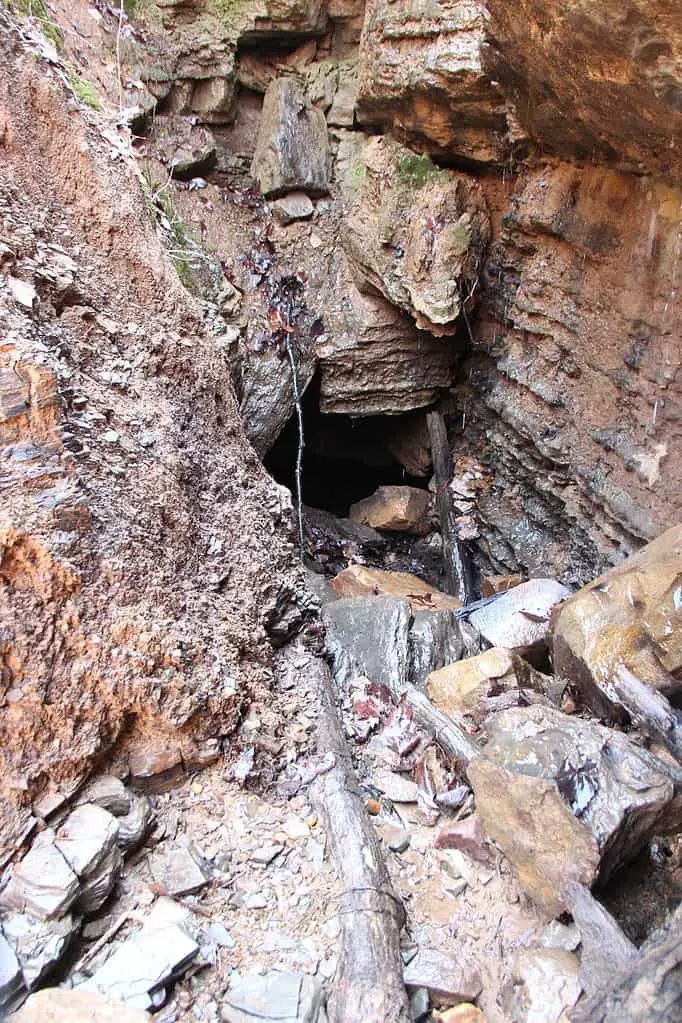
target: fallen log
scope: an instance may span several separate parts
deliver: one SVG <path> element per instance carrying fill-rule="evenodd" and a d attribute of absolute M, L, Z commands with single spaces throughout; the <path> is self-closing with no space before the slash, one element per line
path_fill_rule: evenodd
<path fill-rule="evenodd" d="M 319 751 L 334 756 L 334 766 L 313 780 L 310 791 L 311 798 L 327 829 L 333 863 L 341 882 L 342 892 L 338 911 L 341 927 L 341 950 L 328 1008 L 328 1023 L 410 1023 L 411 1016 L 402 974 L 400 950 L 400 933 L 405 920 L 404 908 L 395 894 L 384 862 L 378 837 L 365 809 L 364 799 L 355 778 L 350 755 L 335 705 L 330 674 L 325 665 L 317 661 L 320 713 L 318 725 Z"/>
<path fill-rule="evenodd" d="M 481 755 L 480 747 L 452 717 L 438 710 L 424 693 L 410 685 L 405 694 L 406 703 L 412 708 L 414 721 L 430 734 L 447 755 L 462 766 L 465 766 L 472 760 Z"/>
<path fill-rule="evenodd" d="M 682 765 L 682 716 L 670 703 L 664 695 L 640 680 L 625 665 L 620 665 L 616 670 L 610 682 L 609 693 L 626 711 L 635 725 L 652 738 L 660 742 L 671 752 L 678 762 Z"/>
<path fill-rule="evenodd" d="M 564 901 L 581 934 L 582 953 L 581 958 L 580 979 L 584 992 L 588 997 L 604 988 L 617 972 L 637 957 L 637 949 L 623 932 L 615 920 L 602 904 L 598 902 L 586 887 L 573 881 L 564 890 Z"/>
<path fill-rule="evenodd" d="M 436 411 L 426 414 L 431 446 L 436 488 L 436 497 L 441 529 L 444 560 L 448 591 L 466 605 L 472 596 L 472 589 L 469 566 L 458 536 L 454 503 L 449 487 L 453 472 L 452 457 L 443 415 Z"/>
<path fill-rule="evenodd" d="M 682 916 L 678 910 L 670 925 L 667 934 L 660 942 L 644 948 L 607 980 L 599 991 L 579 1004 L 572 1017 L 572 1023 L 678 1023 L 682 1018 Z"/>

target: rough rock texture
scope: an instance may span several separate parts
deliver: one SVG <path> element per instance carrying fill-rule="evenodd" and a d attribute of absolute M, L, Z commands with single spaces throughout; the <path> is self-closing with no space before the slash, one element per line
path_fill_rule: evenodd
<path fill-rule="evenodd" d="M 507 649 L 494 647 L 476 656 L 446 666 L 429 675 L 426 681 L 426 690 L 431 701 L 440 710 L 447 714 L 461 714 L 474 715 L 485 710 L 485 699 L 512 689 L 526 689 L 543 692 L 547 679 L 521 658 Z"/>
<path fill-rule="evenodd" d="M 471 763 L 468 770 L 476 799 L 476 806 L 487 833 L 512 862 L 526 891 L 553 917 L 561 911 L 563 887 L 573 879 L 590 886 L 597 880 L 604 883 L 620 865 L 641 849 L 658 827 L 679 824 L 679 810 L 673 807 L 674 786 L 662 764 L 632 743 L 625 735 L 546 707 L 537 706 L 503 711 L 492 717 L 489 726 L 489 740 L 485 748 L 486 758 Z"/>
<path fill-rule="evenodd" d="M 327 329 L 315 346 L 321 373 L 320 407 L 323 412 L 365 415 L 401 413 L 429 405 L 452 381 L 455 361 L 462 348 L 449 339 L 437 339 L 427 332 L 416 328 L 412 320 L 382 297 L 361 293 L 351 284 L 346 290 L 345 300 L 338 309 L 332 308 L 325 319 Z"/>
<path fill-rule="evenodd" d="M 578 684 L 587 702 L 600 710 L 604 710 L 604 695 L 617 669 L 624 666 L 640 680 L 669 696 L 678 695 L 682 687 L 682 525 L 668 530 L 618 567 L 611 570 L 580 591 L 558 609 L 552 629 L 553 670 Z"/>
<path fill-rule="evenodd" d="M 177 116 L 158 116 L 154 120 L 147 152 L 163 163 L 175 177 L 183 180 L 209 172 L 215 163 L 216 157 L 216 143 L 211 131 L 206 127 L 192 123 L 190 119 Z"/>
<path fill-rule="evenodd" d="M 264 195 L 274 197 L 299 190 L 315 195 L 324 194 L 328 189 L 328 172 L 329 156 L 326 121 L 322 113 L 308 104 L 305 94 L 299 84 L 291 78 L 275 79 L 267 89 L 264 101 L 257 144 L 252 166 L 252 173 Z"/>
<path fill-rule="evenodd" d="M 471 623 L 492 646 L 505 648 L 521 654 L 545 646 L 549 635 L 551 614 L 554 607 L 571 595 L 571 590 L 554 580 L 537 578 L 530 580 L 502 593 L 493 600 L 472 612 L 469 617 Z"/>
<path fill-rule="evenodd" d="M 382 531 L 404 532 L 416 535 L 426 535 L 430 530 L 431 496 L 428 491 L 417 488 L 404 486 L 381 486 L 373 494 L 350 507 L 349 516 L 354 522 Z"/>
<path fill-rule="evenodd" d="M 678 296 L 682 255 L 682 191 L 661 181 L 621 174 L 600 168 L 545 164 L 521 175 L 513 188 L 497 240 L 493 243 L 486 266 L 479 323 L 474 329 L 476 355 L 466 368 L 474 388 L 461 387 L 459 397 L 467 419 L 464 444 L 485 461 L 493 483 L 477 500 L 482 545 L 495 571 L 553 572 L 564 581 L 583 584 L 681 518 L 682 462 L 675 454 L 680 445 L 680 305 Z"/>
<path fill-rule="evenodd" d="M 510 155 L 514 141 L 521 135 L 511 104 L 506 100 L 501 88 L 487 73 L 484 65 L 489 15 L 485 5 L 471 0 L 450 0 L 434 5 L 421 0 L 407 5 L 392 3 L 388 0 L 368 0 L 360 53 L 360 71 L 357 110 L 360 123 L 370 127 L 382 127 L 405 142 L 435 155 L 484 163 L 503 163 Z"/>
<path fill-rule="evenodd" d="M 345 243 L 347 252 L 359 279 L 413 316 L 418 326 L 436 335 L 454 334 L 456 321 L 475 290 L 481 265 L 490 236 L 490 224 L 483 191 L 472 179 L 436 168 L 427 158 L 418 156 L 385 136 L 370 140 L 357 159 L 352 172 L 356 186 L 347 221 Z"/>
<path fill-rule="evenodd" d="M 124 1006 L 118 1001 L 113 1001 L 93 992 L 85 992 L 55 988 L 47 988 L 32 995 L 19 1012 L 12 1017 L 14 1023 L 147 1023 L 152 1017 L 145 1011 Z"/>
<path fill-rule="evenodd" d="M 154 230 L 130 158 L 68 112 L 63 85 L 46 68 L 4 52 L 0 77 L 3 177 L 0 199 L 2 234 L 14 276 L 36 287 L 35 307 L 20 305 L 2 289 L 0 312 L 3 324 L 2 511 L 0 517 L 0 698 L 0 789 L 8 799 L 27 802 L 43 788 L 49 776 L 56 785 L 85 775 L 93 759 L 121 741 L 132 747 L 169 743 L 190 760 L 198 745 L 234 729 L 247 688 L 268 686 L 270 645 L 260 623 L 263 585 L 287 560 L 280 536 L 272 536 L 281 508 L 277 494 L 242 435 L 223 350 L 203 324 L 198 307 L 182 288 Z"/>
<path fill-rule="evenodd" d="M 406 598 L 414 611 L 426 612 L 461 608 L 461 602 L 449 595 L 441 592 L 410 573 L 387 571 L 356 564 L 352 564 L 331 580 L 331 587 L 339 597 L 345 597 L 379 595 Z"/>

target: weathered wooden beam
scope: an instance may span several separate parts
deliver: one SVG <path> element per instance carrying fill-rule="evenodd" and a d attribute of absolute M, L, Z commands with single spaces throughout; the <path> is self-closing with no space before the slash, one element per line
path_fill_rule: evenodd
<path fill-rule="evenodd" d="M 412 1023 L 409 1005 L 403 981 L 400 951 L 400 932 L 405 920 L 404 908 L 395 894 L 385 865 L 379 840 L 366 811 L 364 799 L 356 781 L 349 752 L 336 709 L 330 675 L 325 665 L 317 661 L 320 713 L 318 721 L 319 751 L 334 755 L 334 766 L 317 777 L 311 784 L 310 796 L 326 826 L 333 863 L 341 883 L 342 893 L 338 911 L 341 928 L 341 950 L 328 1008 L 328 1023 Z"/>
<path fill-rule="evenodd" d="M 466 765 L 472 760 L 481 755 L 480 747 L 467 733 L 463 727 L 455 721 L 453 717 L 445 714 L 437 709 L 422 691 L 410 686 L 405 695 L 406 702 L 412 709 L 415 721 L 430 734 L 448 756 L 462 765 Z"/>
<path fill-rule="evenodd" d="M 572 1023 L 678 1023 L 682 1018 L 682 917 L 679 910 L 670 923 L 666 936 L 659 942 L 650 945 L 634 955 L 618 970 L 605 977 L 600 989 L 578 1005 L 572 1016 Z"/>
<path fill-rule="evenodd" d="M 452 455 L 448 441 L 444 418 L 440 412 L 435 411 L 427 413 L 427 422 L 431 444 L 436 490 L 436 498 L 440 522 L 445 566 L 448 591 L 465 604 L 472 598 L 472 590 L 470 569 L 458 536 L 454 504 L 449 485 L 453 475 Z"/>

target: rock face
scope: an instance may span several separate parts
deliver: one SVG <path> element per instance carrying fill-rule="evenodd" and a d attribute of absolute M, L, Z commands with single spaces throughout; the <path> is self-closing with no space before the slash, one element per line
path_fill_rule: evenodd
<path fill-rule="evenodd" d="M 359 415 L 390 414 L 405 412 L 432 404 L 440 390 L 450 385 L 459 348 L 449 339 L 436 339 L 430 333 L 416 328 L 412 320 L 382 297 L 361 293 L 351 284 L 347 289 L 346 301 L 338 309 L 332 308 L 325 320 L 328 329 L 315 346 L 321 373 L 320 407 L 323 412 Z"/>
<path fill-rule="evenodd" d="M 275 79 L 268 88 L 265 96 L 257 145 L 251 170 L 264 195 L 275 197 L 293 191 L 304 191 L 314 195 L 324 194 L 328 189 L 328 175 L 329 153 L 326 122 L 323 114 L 309 105 L 304 92 L 298 83 L 291 78 Z"/>
<path fill-rule="evenodd" d="M 662 764 L 629 741 L 624 735 L 580 719 L 568 717 L 551 708 L 537 706 L 503 711 L 492 718 L 485 758 L 470 763 L 468 773 L 485 830 L 514 865 L 521 883 L 531 897 L 553 917 L 561 912 L 563 886 L 572 879 L 590 886 L 596 881 L 605 882 L 619 865 L 635 854 L 662 823 L 675 827 L 680 812 L 673 808 L 674 786 Z"/>
<path fill-rule="evenodd" d="M 384 137 L 371 139 L 358 157 L 351 173 L 357 184 L 347 220 L 345 243 L 350 260 L 359 279 L 414 317 L 418 327 L 437 335 L 454 334 L 456 321 L 476 287 L 479 272 L 490 236 L 490 224 L 483 192 L 471 178 L 438 169 L 428 160 Z"/>
<path fill-rule="evenodd" d="M 496 572 L 552 573 L 565 582 L 582 585 L 682 518 L 682 468 L 674 453 L 680 445 L 679 347 L 673 338 L 680 330 L 680 303 L 673 298 L 679 273 L 681 189 L 664 182 L 604 170 L 560 164 L 529 169 L 517 182 L 486 265 L 473 359 L 466 367 L 476 390 L 461 389 L 467 412 L 465 443 L 485 462 L 492 483 L 476 500 L 482 543 Z"/>
<path fill-rule="evenodd" d="M 638 678 L 669 697 L 680 693 L 682 682 L 679 677 L 682 670 L 682 526 L 676 526 L 664 533 L 618 567 L 611 570 L 581 590 L 558 609 L 551 632 L 554 670 L 578 684 L 588 703 L 603 711 L 608 700 L 610 684 L 616 672 L 624 666 Z"/>
<path fill-rule="evenodd" d="M 154 157 L 162 162 L 175 177 L 182 180 L 208 173 L 216 162 L 216 143 L 211 131 L 206 127 L 194 124 L 187 118 L 166 115 L 154 118 L 151 142 L 148 149 Z"/>
<path fill-rule="evenodd" d="M 348 516 L 355 522 L 378 530 L 404 532 L 419 536 L 428 534 L 430 528 L 429 515 L 431 508 L 431 498 L 428 491 L 406 486 L 381 486 L 374 494 L 351 506 Z"/>
<path fill-rule="evenodd" d="M 458 158 L 479 163 L 504 163 L 521 133 L 510 102 L 485 69 L 489 12 L 483 3 L 455 0 L 447 0 L 436 7 L 420 0 L 407 6 L 393 4 L 388 0 L 368 0 L 360 53 L 360 72 L 357 107 L 359 123 L 372 127 L 381 127 L 407 143 L 435 155 Z"/>

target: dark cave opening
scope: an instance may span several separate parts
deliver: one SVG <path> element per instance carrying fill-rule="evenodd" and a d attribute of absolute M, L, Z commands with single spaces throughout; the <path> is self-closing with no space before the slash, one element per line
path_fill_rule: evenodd
<path fill-rule="evenodd" d="M 428 478 L 410 475 L 391 453 L 387 443 L 393 420 L 401 417 L 383 416 L 357 417 L 323 414 L 319 406 L 319 384 L 316 378 L 307 389 L 302 400 L 305 443 L 302 478 L 303 501 L 306 505 L 324 510 L 340 517 L 346 517 L 352 504 L 370 495 L 381 485 L 404 485 L 426 488 Z M 294 414 L 264 460 L 265 467 L 279 483 L 296 492 L 295 469 L 298 444 L 297 420 Z"/>

